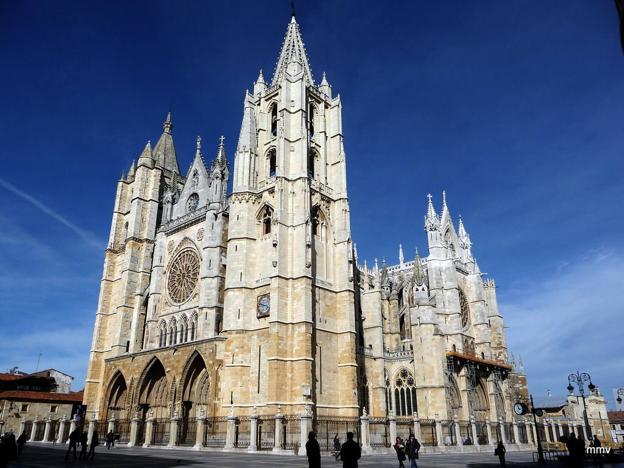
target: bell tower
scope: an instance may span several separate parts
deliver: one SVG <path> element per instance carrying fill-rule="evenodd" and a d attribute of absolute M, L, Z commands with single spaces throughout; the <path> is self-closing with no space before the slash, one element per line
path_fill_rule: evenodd
<path fill-rule="evenodd" d="M 235 157 L 233 191 L 230 201 L 223 325 L 223 333 L 228 337 L 225 346 L 222 401 L 224 406 L 236 405 L 238 414 L 264 405 L 269 414 L 279 407 L 286 414 L 300 413 L 307 405 L 318 415 L 355 416 L 359 414 L 355 389 L 357 385 L 357 335 L 353 275 L 353 258 L 342 129 L 340 96 L 334 98 L 325 74 L 319 84 L 315 84 L 297 21 L 293 15 L 289 24 L 271 83 L 267 83 L 261 71 L 251 93 L 246 92 L 243 105 L 243 119 Z"/>

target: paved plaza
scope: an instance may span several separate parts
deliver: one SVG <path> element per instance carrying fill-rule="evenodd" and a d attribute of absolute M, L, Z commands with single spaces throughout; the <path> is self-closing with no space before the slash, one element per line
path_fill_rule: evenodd
<path fill-rule="evenodd" d="M 120 447 L 109 450 L 99 446 L 95 461 L 73 461 L 72 456 L 68 462 L 64 461 L 65 447 L 35 444 L 27 444 L 24 452 L 18 463 L 9 464 L 10 467 L 44 467 L 57 466 L 80 467 L 102 467 L 107 466 L 141 468 L 204 466 L 219 468 L 248 467 L 307 467 L 307 460 L 303 457 L 272 455 L 267 453 L 251 454 L 244 452 L 222 452 L 158 449 L 148 449 Z M 418 463 L 419 468 L 436 467 L 492 467 L 499 466 L 497 456 L 483 453 L 479 454 L 434 454 L 423 456 Z M 393 468 L 398 466 L 396 457 L 389 455 L 363 457 L 358 466 L 365 467 Z M 508 453 L 507 464 L 516 468 L 533 466 L 531 452 Z M 322 466 L 339 468 L 343 465 L 330 456 L 323 456 Z M 615 465 L 603 464 L 604 467 L 624 466 L 624 464 Z M 557 463 L 549 463 L 549 466 L 561 466 Z"/>

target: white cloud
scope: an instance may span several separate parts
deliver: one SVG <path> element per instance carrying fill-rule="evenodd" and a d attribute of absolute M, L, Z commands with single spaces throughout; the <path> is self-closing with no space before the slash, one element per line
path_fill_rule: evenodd
<path fill-rule="evenodd" d="M 48 329 L 37 330 L 13 335 L 10 340 L 0 340 L 0 373 L 14 366 L 18 366 L 22 371 L 29 372 L 35 371 L 39 354 L 42 354 L 40 359 L 39 370 L 53 368 L 69 374 L 75 377 L 71 390 L 78 390 L 83 387 L 91 342 L 92 323 L 79 322 L 72 326 L 57 327 L 51 323 Z"/>
<path fill-rule="evenodd" d="M 80 237 L 84 242 L 93 247 L 100 249 L 102 248 L 102 243 L 97 239 L 95 235 L 71 222 L 63 216 L 52 209 L 32 196 L 23 191 L 1 178 L 0 179 L 0 185 L 10 192 L 28 202 L 55 220 L 68 228 Z"/>
<path fill-rule="evenodd" d="M 590 373 L 595 383 L 608 396 L 610 388 L 622 385 L 624 345 L 622 338 L 622 325 L 623 312 L 622 291 L 624 287 L 624 255 L 617 251 L 598 250 L 571 261 L 566 265 L 553 265 L 551 276 L 518 281 L 523 284 L 506 291 L 499 291 L 499 299 L 508 329 L 509 344 L 512 351 L 522 355 L 529 380 L 530 389 L 538 395 L 545 395 L 547 389 L 552 389 L 553 394 L 566 394 L 567 376 L 577 370 Z"/>

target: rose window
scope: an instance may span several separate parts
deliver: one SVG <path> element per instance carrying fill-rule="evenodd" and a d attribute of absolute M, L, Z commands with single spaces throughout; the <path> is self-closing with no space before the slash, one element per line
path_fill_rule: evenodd
<path fill-rule="evenodd" d="M 198 280 L 200 263 L 198 255 L 192 250 L 188 249 L 181 252 L 174 260 L 171 266 L 168 278 L 168 288 L 169 294 L 172 300 L 177 303 L 181 303 L 185 301 L 190 297 L 196 286 Z"/>

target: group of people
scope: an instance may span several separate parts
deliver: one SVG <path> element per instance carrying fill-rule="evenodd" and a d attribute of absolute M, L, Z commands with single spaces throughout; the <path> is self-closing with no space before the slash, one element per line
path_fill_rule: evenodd
<path fill-rule="evenodd" d="M 76 459 L 76 452 L 78 444 L 80 443 L 81 448 L 78 459 L 93 460 L 95 455 L 95 447 L 99 445 L 99 436 L 97 430 L 94 430 L 90 442 L 88 440 L 88 433 L 85 431 L 81 431 L 81 428 L 77 428 L 69 434 L 69 445 L 65 456 L 65 460 L 68 460 L 70 454 L 73 450 L 73 458 Z"/>
<path fill-rule="evenodd" d="M 9 461 L 14 460 L 21 454 L 28 438 L 24 432 L 17 439 L 12 431 L 4 433 L 0 439 L 0 467 L 4 467 L 7 466 Z"/>
<path fill-rule="evenodd" d="M 337 434 L 334 438 L 334 445 L 336 460 L 342 460 L 343 468 L 358 468 L 358 461 L 361 456 L 361 449 L 358 443 L 353 440 L 354 436 L 353 432 L 347 432 L 347 440 L 344 444 L 340 445 Z M 321 453 L 319 444 L 316 438 L 315 432 L 311 431 L 308 436 L 308 440 L 306 444 L 306 452 L 309 464 L 309 468 L 321 468 Z"/>
<path fill-rule="evenodd" d="M 396 452 L 399 463 L 399 468 L 405 468 L 404 460 L 408 459 L 410 463 L 410 468 L 417 468 L 417 463 L 416 461 L 419 457 L 419 452 L 421 445 L 415 436 L 411 432 L 406 442 L 398 436 L 393 447 Z"/>
<path fill-rule="evenodd" d="M 569 454 L 569 458 L 572 463 L 577 465 L 582 463 L 585 456 L 585 448 L 586 442 L 582 435 L 576 436 L 573 432 L 568 436 L 562 436 L 559 440 L 565 444 Z M 596 434 L 590 440 L 589 447 L 600 447 L 603 445 Z"/>

